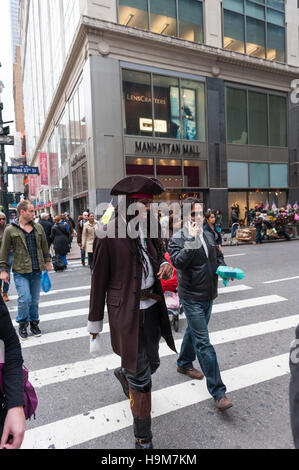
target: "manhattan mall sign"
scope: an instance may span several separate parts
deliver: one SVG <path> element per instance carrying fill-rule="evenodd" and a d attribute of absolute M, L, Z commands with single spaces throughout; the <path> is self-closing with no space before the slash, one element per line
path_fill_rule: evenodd
<path fill-rule="evenodd" d="M 199 156 L 201 153 L 201 148 L 199 144 L 181 143 L 172 143 L 141 141 L 135 141 L 135 154 L 151 155 L 174 156 Z"/>

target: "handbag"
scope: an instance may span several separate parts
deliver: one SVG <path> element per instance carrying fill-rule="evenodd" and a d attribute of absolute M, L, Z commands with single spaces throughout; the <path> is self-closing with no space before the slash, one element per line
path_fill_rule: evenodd
<path fill-rule="evenodd" d="M 34 388 L 28 379 L 29 374 L 27 368 L 24 366 L 22 366 L 23 379 L 24 395 L 25 406 L 24 407 L 24 412 L 26 420 L 30 420 L 33 415 L 35 420 L 35 412 L 38 405 L 38 399 Z M 1 414 L 0 421 L 4 419 L 5 422 L 6 412 L 7 414 L 5 396 L 3 384 L 3 378 L 2 369 L 4 364 L 0 364 L 0 398 Z"/>

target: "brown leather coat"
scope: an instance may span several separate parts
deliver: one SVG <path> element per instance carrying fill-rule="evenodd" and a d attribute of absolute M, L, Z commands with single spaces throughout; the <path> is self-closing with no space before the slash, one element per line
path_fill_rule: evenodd
<path fill-rule="evenodd" d="M 142 274 L 142 267 L 137 258 L 134 241 L 129 238 L 96 238 L 94 244 L 94 265 L 91 288 L 89 321 L 102 321 L 104 316 L 104 310 L 107 295 L 107 305 L 110 328 L 112 350 L 122 358 L 122 367 L 134 373 L 136 372 L 139 325 L 139 309 Z M 160 280 L 156 276 L 162 262 L 166 261 L 164 258 L 160 259 L 153 242 L 148 238 L 147 243 L 148 249 L 155 262 L 153 266 L 155 277 L 155 292 L 161 294 L 162 300 L 159 305 L 161 311 L 160 324 L 162 335 L 171 349 L 176 352 L 167 309 L 165 303 Z"/>

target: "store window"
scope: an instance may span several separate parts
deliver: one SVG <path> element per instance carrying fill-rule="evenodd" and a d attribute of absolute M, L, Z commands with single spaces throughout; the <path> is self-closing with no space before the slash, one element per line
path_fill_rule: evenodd
<path fill-rule="evenodd" d="M 154 160 L 150 158 L 141 158 L 127 157 L 126 162 L 126 172 L 127 176 L 136 175 L 154 176 Z"/>
<path fill-rule="evenodd" d="M 182 164 L 181 160 L 167 159 L 158 159 L 156 163 L 156 169 L 157 177 L 162 183 L 166 188 L 176 188 L 183 187 L 182 168 Z"/>
<path fill-rule="evenodd" d="M 180 138 L 180 121 L 179 98 L 179 80 L 176 78 L 155 75 L 153 76 L 154 96 L 155 135 L 159 137 Z"/>
<path fill-rule="evenodd" d="M 250 176 L 250 187 L 257 188 L 265 188 L 269 187 L 269 165 L 265 163 L 251 163 L 249 164 Z"/>
<path fill-rule="evenodd" d="M 69 102 L 69 112 L 70 142 L 70 148 L 72 154 L 86 141 L 86 126 L 85 107 L 84 96 L 83 81 L 81 81 L 75 90 Z"/>
<path fill-rule="evenodd" d="M 152 106 L 151 79 L 151 75 L 147 73 L 138 72 L 127 70 L 123 70 L 123 106 L 125 114 L 125 118 L 124 120 L 125 126 L 124 133 L 130 135 L 153 136 Z"/>
<path fill-rule="evenodd" d="M 243 89 L 226 86 L 226 116 L 227 142 L 234 144 L 243 144 L 283 147 L 287 147 L 287 121 L 286 98 L 285 96 L 271 94 L 271 92 L 261 91 L 254 91 L 250 89 Z"/>
<path fill-rule="evenodd" d="M 270 183 L 272 188 L 287 188 L 288 186 L 288 165 L 286 164 L 270 164 Z"/>
<path fill-rule="evenodd" d="M 248 163 L 238 162 L 228 162 L 228 187 L 231 188 L 246 188 L 249 186 L 248 175 Z"/>
<path fill-rule="evenodd" d="M 124 133 L 128 135 L 136 135 L 162 137 L 166 138 L 190 140 L 198 140 L 205 141 L 206 135 L 205 110 L 205 87 L 204 83 L 183 79 L 166 76 L 127 70 L 123 70 L 123 99 L 124 121 L 125 124 Z M 153 89 L 153 99 L 152 96 L 152 87 Z"/>
<path fill-rule="evenodd" d="M 285 4 L 284 0 L 256 0 L 252 1 L 248 0 L 223 0 L 223 12 L 224 48 L 227 49 L 261 58 L 266 58 L 273 61 L 285 62 Z"/>
<path fill-rule="evenodd" d="M 189 160 L 184 160 L 184 187 L 208 187 L 207 180 L 208 180 L 207 175 L 207 161 Z"/>
<path fill-rule="evenodd" d="M 70 189 L 69 178 L 67 175 L 66 177 L 62 179 L 62 199 L 67 198 L 70 196 Z"/>
<path fill-rule="evenodd" d="M 135 27 L 147 30 L 164 35 L 178 37 L 189 41 L 201 43 L 204 41 L 203 26 L 203 9 L 202 0 L 119 0 L 119 23 L 129 27 Z"/>

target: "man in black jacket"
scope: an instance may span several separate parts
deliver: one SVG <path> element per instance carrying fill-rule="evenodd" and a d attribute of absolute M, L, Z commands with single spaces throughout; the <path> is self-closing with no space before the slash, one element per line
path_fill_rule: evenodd
<path fill-rule="evenodd" d="M 226 396 L 226 388 L 221 379 L 216 353 L 209 340 L 208 325 L 214 300 L 217 296 L 218 278 L 216 271 L 219 265 L 225 265 L 223 256 L 217 246 L 214 236 L 210 232 L 202 230 L 202 212 L 199 199 L 189 198 L 184 201 L 191 205 L 191 214 L 181 230 L 175 234 L 169 242 L 168 249 L 172 263 L 177 270 L 178 286 L 178 293 L 188 322 L 188 326 L 184 336 L 179 357 L 177 363 L 177 371 L 195 379 L 206 377 L 208 390 L 215 400 L 217 408 L 222 411 L 231 407 L 232 403 Z M 197 355 L 203 374 L 192 367 Z"/>

